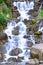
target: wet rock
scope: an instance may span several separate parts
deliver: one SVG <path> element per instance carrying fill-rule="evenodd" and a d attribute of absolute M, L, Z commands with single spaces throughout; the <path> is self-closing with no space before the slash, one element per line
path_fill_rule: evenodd
<path fill-rule="evenodd" d="M 24 35 L 24 38 L 28 38 L 29 36 L 28 35 Z"/>
<path fill-rule="evenodd" d="M 28 26 L 32 24 L 32 20 L 23 19 L 25 20 L 23 21 L 27 26 L 28 24 Z"/>
<path fill-rule="evenodd" d="M 0 36 L 0 40 L 6 40 L 8 38 L 6 33 L 1 33 Z"/>
<path fill-rule="evenodd" d="M 22 62 L 22 59 L 18 57 L 19 58 L 9 58 L 8 61 L 18 62 Z"/>
<path fill-rule="evenodd" d="M 34 44 L 30 41 L 27 41 L 27 46 L 30 47 Z"/>
<path fill-rule="evenodd" d="M 16 6 L 12 6 L 11 10 L 13 11 L 17 11 L 17 7 Z"/>
<path fill-rule="evenodd" d="M 3 61 L 3 55 L 0 51 L 0 62 Z"/>
<path fill-rule="evenodd" d="M 28 14 L 31 15 L 33 16 L 31 17 L 35 17 L 38 16 L 38 12 L 37 12 L 33 10 L 29 10 Z M 34 13 L 34 14 L 33 15 L 33 13 Z"/>
<path fill-rule="evenodd" d="M 36 59 L 29 59 L 27 63 L 26 61 L 26 65 L 39 65 L 39 61 Z"/>
<path fill-rule="evenodd" d="M 37 58 L 41 60 L 43 60 L 43 44 L 42 43 L 40 44 L 36 44 L 32 46 L 31 50 L 31 54 L 32 58 Z"/>
<path fill-rule="evenodd" d="M 9 62 L 12 61 L 16 62 L 16 58 L 9 58 L 8 60 Z"/>
<path fill-rule="evenodd" d="M 38 11 L 40 6 L 40 2 L 36 2 L 34 6 L 34 11 L 37 12 Z M 38 0 L 36 0 L 36 1 L 37 1 Z"/>
<path fill-rule="evenodd" d="M 6 48 L 2 45 L 0 45 L 0 51 L 3 55 L 6 51 Z"/>
<path fill-rule="evenodd" d="M 20 14 L 17 10 L 13 11 L 12 10 L 13 17 L 17 18 L 18 16 L 19 18 Z"/>
<path fill-rule="evenodd" d="M 11 51 L 10 55 L 15 56 L 13 55 L 17 55 L 23 52 L 22 51 L 20 48 L 16 48 Z"/>
<path fill-rule="evenodd" d="M 19 33 L 19 27 L 17 26 L 12 32 L 13 35 L 18 35 Z"/>
<path fill-rule="evenodd" d="M 0 45 L 2 45 L 6 42 L 8 38 L 6 33 L 0 33 Z"/>
<path fill-rule="evenodd" d="M 24 56 L 18 56 L 19 59 L 24 60 Z"/>
<path fill-rule="evenodd" d="M 16 60 L 16 62 L 22 62 L 22 59 L 18 57 Z"/>
<path fill-rule="evenodd" d="M 39 64 L 43 64 L 43 61 L 41 60 L 40 59 Z"/>

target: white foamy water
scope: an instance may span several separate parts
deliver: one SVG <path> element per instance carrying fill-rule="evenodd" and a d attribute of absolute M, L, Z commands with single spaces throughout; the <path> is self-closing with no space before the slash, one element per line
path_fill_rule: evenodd
<path fill-rule="evenodd" d="M 29 19 L 30 15 L 27 14 L 27 13 L 29 10 L 34 8 L 34 2 L 29 2 L 23 1 L 25 2 L 14 2 L 13 5 L 16 6 L 17 6 L 19 12 L 21 16 L 20 15 L 21 20 L 28 19 Z"/>
<path fill-rule="evenodd" d="M 20 14 L 20 18 L 19 16 L 20 21 L 17 23 L 14 21 L 8 22 L 6 29 L 4 31 L 8 36 L 8 42 L 5 43 L 7 44 L 3 45 L 6 47 L 5 60 L 7 60 L 11 57 L 16 57 L 14 56 L 10 56 L 10 52 L 15 48 L 17 48 L 17 47 L 22 49 L 23 53 L 19 55 L 23 56 L 22 55 L 26 58 L 24 59 L 28 59 L 30 56 L 26 51 L 26 50 L 23 49 L 27 47 L 26 46 L 27 39 L 24 39 L 23 36 L 27 34 L 26 28 L 27 30 L 27 28 L 23 21 L 25 19 L 29 19 L 30 14 L 29 16 L 27 13 L 29 10 L 34 8 L 34 2 L 29 2 L 31 3 L 27 2 L 27 4 L 24 0 L 24 2 L 14 2 L 13 4 L 15 7 L 16 5 Z M 14 29 L 15 28 L 18 26 L 19 28 L 19 35 L 13 35 L 12 32 Z M 35 42 L 33 36 L 30 36 L 30 40 L 33 41 L 31 42 L 35 44 Z M 30 48 L 28 51 L 29 52 L 30 52 Z M 26 55 L 25 53 L 26 52 Z"/>

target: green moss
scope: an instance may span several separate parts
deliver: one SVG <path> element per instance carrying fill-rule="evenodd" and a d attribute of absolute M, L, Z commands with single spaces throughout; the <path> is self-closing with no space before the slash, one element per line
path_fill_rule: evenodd
<path fill-rule="evenodd" d="M 34 34 L 36 39 L 39 40 L 37 39 L 41 39 L 41 37 L 42 33 L 40 32 L 35 32 Z"/>
<path fill-rule="evenodd" d="M 42 33 L 40 32 L 36 32 L 33 34 L 38 35 L 42 35 Z"/>
<path fill-rule="evenodd" d="M 5 4 L 2 9 L 4 14 L 6 14 L 10 13 L 10 10 Z"/>
<path fill-rule="evenodd" d="M 32 21 L 33 24 L 37 23 L 37 19 L 35 18 L 33 18 Z"/>
<path fill-rule="evenodd" d="M 39 13 L 39 16 L 42 17 L 43 17 L 43 11 L 42 9 Z"/>

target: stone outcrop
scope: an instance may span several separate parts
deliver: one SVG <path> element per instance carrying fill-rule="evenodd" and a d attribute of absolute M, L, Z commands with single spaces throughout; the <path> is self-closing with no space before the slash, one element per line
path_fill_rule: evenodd
<path fill-rule="evenodd" d="M 39 60 L 43 60 L 43 44 L 42 43 L 40 44 L 36 44 L 32 46 L 31 51 L 31 56 L 34 58 L 38 58 Z"/>

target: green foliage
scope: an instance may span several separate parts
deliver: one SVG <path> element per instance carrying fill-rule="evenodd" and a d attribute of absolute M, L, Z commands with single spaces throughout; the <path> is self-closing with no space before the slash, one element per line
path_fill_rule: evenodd
<path fill-rule="evenodd" d="M 0 24 L 4 25 L 6 23 L 6 19 L 4 15 L 2 14 L 4 13 L 0 13 Z"/>
<path fill-rule="evenodd" d="M 9 14 L 10 12 L 10 10 L 5 4 L 2 9 L 3 9 L 3 13 L 5 14 Z"/>
<path fill-rule="evenodd" d="M 39 13 L 39 16 L 42 17 L 43 17 L 43 11 L 42 9 Z"/>
<path fill-rule="evenodd" d="M 8 0 L 2 0 L 6 3 Z"/>
<path fill-rule="evenodd" d="M 10 9 L 5 5 L 2 7 L 2 10 L 7 19 L 11 19 L 12 17 L 12 13 Z"/>
<path fill-rule="evenodd" d="M 35 18 L 33 19 L 32 20 L 33 25 L 34 24 L 37 23 L 37 19 Z"/>
<path fill-rule="evenodd" d="M 4 0 L 0 0 L 0 5 L 3 1 Z"/>
<path fill-rule="evenodd" d="M 0 4 L 4 2 L 5 2 L 6 4 L 7 0 L 0 0 Z"/>

